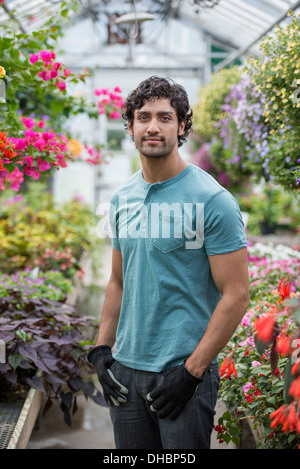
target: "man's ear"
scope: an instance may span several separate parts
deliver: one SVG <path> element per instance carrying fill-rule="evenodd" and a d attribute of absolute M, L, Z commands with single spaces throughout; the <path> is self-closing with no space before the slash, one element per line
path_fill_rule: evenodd
<path fill-rule="evenodd" d="M 179 124 L 178 133 L 179 136 L 183 135 L 185 129 L 186 121 L 184 121 Z"/>
<path fill-rule="evenodd" d="M 132 125 L 129 121 L 128 124 L 128 132 L 131 137 L 133 137 L 133 130 Z"/>

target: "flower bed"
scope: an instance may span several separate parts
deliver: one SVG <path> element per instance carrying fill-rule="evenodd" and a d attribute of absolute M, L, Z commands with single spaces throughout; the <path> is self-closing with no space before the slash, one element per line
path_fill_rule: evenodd
<path fill-rule="evenodd" d="M 93 318 L 78 316 L 74 307 L 66 302 L 74 287 L 74 279 L 82 276 L 81 260 L 82 254 L 100 247 L 102 240 L 97 238 L 95 229 L 98 219 L 87 207 L 76 199 L 62 206 L 56 206 L 49 194 L 35 198 L 35 191 L 12 198 L 2 196 L 1 211 L 2 218 L 0 226 L 1 242 L 5 252 L 1 257 L 2 271 L 0 278 L 0 340 L 5 343 L 5 363 L 0 363 L 0 401 L 8 402 L 24 396 L 31 385 L 46 396 L 45 412 L 49 407 L 55 398 L 59 400 L 66 424 L 71 424 L 71 414 L 76 411 L 78 393 L 83 393 L 99 404 L 104 404 L 102 396 L 92 381 L 90 374 L 92 370 L 86 359 L 86 354 L 94 339 L 95 327 Z M 38 371 L 42 372 L 42 378 L 37 375 Z"/>
<path fill-rule="evenodd" d="M 87 206 L 75 198 L 71 201 L 61 206 L 55 204 L 52 196 L 47 193 L 43 195 L 39 191 L 9 198 L 3 196 L 0 211 L 1 215 L 0 228 L 0 242 L 1 248 L 0 259 L 2 273 L 14 273 L 17 269 L 21 269 L 38 267 L 40 271 L 59 270 L 64 272 L 65 277 L 70 279 L 81 275 L 80 259 L 83 252 L 89 250 L 92 244 L 102 242 L 96 236 L 95 227 L 98 219 Z"/>
<path fill-rule="evenodd" d="M 300 444 L 299 393 L 297 386 L 300 378 L 299 362 L 297 352 L 299 345 L 300 277 L 299 279 L 300 253 L 284 246 L 270 247 L 258 244 L 249 247 L 250 297 L 249 308 L 231 340 L 220 355 L 221 363 L 220 372 L 222 377 L 220 395 L 229 410 L 220 419 L 216 428 L 220 441 L 239 443 L 240 423 L 241 418 L 251 418 L 254 427 L 263 429 L 257 444 L 261 448 L 296 448 Z"/>

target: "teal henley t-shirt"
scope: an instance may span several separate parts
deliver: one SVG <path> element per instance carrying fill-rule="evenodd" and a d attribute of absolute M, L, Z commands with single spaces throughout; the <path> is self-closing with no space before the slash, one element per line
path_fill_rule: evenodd
<path fill-rule="evenodd" d="M 118 190 L 112 195 L 110 207 L 110 221 L 113 247 L 122 252 L 123 266 L 123 296 L 116 338 L 116 347 L 114 358 L 127 367 L 146 371 L 159 372 L 181 363 L 188 358 L 198 344 L 206 329 L 209 320 L 221 297 L 211 274 L 208 256 L 231 252 L 247 246 L 244 224 L 236 199 L 212 177 L 198 167 L 191 164 L 175 177 L 162 182 L 150 184 L 143 179 L 142 170 L 138 171 Z"/>

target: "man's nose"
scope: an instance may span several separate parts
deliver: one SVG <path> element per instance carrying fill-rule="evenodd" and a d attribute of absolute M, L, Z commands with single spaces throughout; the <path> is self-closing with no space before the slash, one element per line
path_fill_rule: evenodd
<path fill-rule="evenodd" d="M 157 133 L 159 132 L 159 128 L 158 123 L 156 119 L 151 119 L 151 121 L 149 123 L 147 130 L 147 132 L 152 134 L 153 133 Z"/>

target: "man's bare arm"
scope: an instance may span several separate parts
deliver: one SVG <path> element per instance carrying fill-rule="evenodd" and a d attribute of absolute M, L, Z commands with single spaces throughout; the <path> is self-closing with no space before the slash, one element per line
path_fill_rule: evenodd
<path fill-rule="evenodd" d="M 195 376 L 200 377 L 206 368 L 225 346 L 232 336 L 239 323 L 246 312 L 249 302 L 249 285 L 247 255 L 247 247 L 240 250 L 224 254 L 209 256 L 209 260 L 212 274 L 216 285 L 223 296 L 216 307 L 210 320 L 206 331 L 203 337 L 194 351 L 186 361 L 185 365 L 189 372 Z"/>
<path fill-rule="evenodd" d="M 122 300 L 123 290 L 122 260 L 121 252 L 113 248 L 112 257 L 112 269 L 106 292 L 102 313 L 101 321 L 96 345 L 107 345 L 111 347 L 114 345 L 115 341 L 116 333 L 120 312 Z"/>

